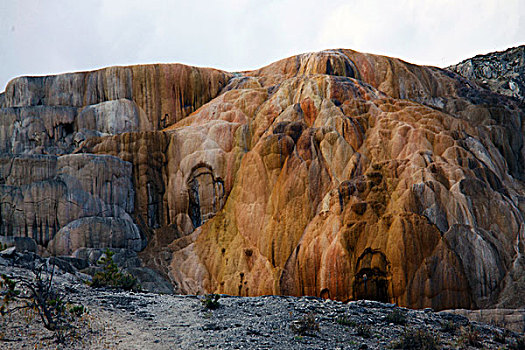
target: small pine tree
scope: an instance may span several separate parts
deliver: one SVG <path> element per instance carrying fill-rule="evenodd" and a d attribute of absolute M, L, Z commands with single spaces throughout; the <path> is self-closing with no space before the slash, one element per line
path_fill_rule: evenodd
<path fill-rule="evenodd" d="M 102 265 L 103 270 L 98 272 L 94 275 L 90 286 L 95 288 L 102 287 L 107 287 L 128 290 L 140 290 L 140 286 L 137 282 L 137 279 L 128 273 L 124 273 L 121 271 L 113 260 L 114 253 L 108 249 L 105 252 L 105 258 L 104 256 L 98 264 Z"/>

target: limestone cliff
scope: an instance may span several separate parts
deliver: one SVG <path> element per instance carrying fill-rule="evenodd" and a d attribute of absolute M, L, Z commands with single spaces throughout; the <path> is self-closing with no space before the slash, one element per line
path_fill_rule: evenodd
<path fill-rule="evenodd" d="M 133 174 L 139 174 L 128 161 L 130 157 L 112 157 L 105 154 L 73 154 L 77 148 L 94 139 L 116 135 L 135 135 L 161 129 L 178 121 L 218 94 L 229 78 L 229 74 L 218 70 L 190 67 L 178 64 L 156 65 L 106 68 L 101 70 L 42 77 L 21 77 L 10 81 L 0 100 L 0 234 L 30 237 L 53 254 L 72 254 L 76 249 L 86 247 L 101 248 L 108 247 L 142 250 L 147 242 L 139 227 L 142 223 L 132 217 L 143 208 L 135 209 L 135 202 L 142 203 L 142 198 L 148 195 L 156 197 L 160 188 L 148 187 L 148 193 L 142 193 L 142 187 L 133 185 Z M 148 222 L 142 226 L 159 227 L 157 222 Z M 147 149 L 141 159 L 151 157 Z M 138 156 L 134 148 L 130 156 Z M 137 144 L 145 143 L 138 137 Z M 148 163 L 153 169 L 156 164 Z M 147 173 L 153 170 L 142 169 Z"/>
<path fill-rule="evenodd" d="M 97 71 L 38 78 L 19 78 L 10 83 L 2 99 L 0 136 L 2 183 L 2 235 L 30 235 L 54 254 L 69 254 L 83 246 L 116 246 L 139 250 L 148 242 L 141 256 L 146 263 L 166 273 L 181 293 L 217 292 L 238 295 L 284 294 L 321 296 L 342 300 L 368 298 L 414 307 L 453 308 L 512 307 L 523 306 L 525 283 L 524 232 L 525 186 L 523 135 L 525 111 L 518 100 L 492 92 L 452 72 L 433 67 L 416 66 L 397 59 L 345 50 L 330 50 L 287 58 L 255 71 L 232 73 L 174 65 L 119 67 Z M 44 197 L 50 204 L 32 206 Z"/>

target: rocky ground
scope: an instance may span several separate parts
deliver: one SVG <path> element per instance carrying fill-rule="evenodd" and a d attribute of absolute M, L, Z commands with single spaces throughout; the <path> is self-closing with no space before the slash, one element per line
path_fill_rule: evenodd
<path fill-rule="evenodd" d="M 446 68 L 484 87 L 501 94 L 514 97 L 523 102 L 525 101 L 525 46 L 522 46 L 512 48 L 499 52 L 494 52 L 483 55 L 478 55 L 472 58 L 467 59 L 455 65 Z"/>
<path fill-rule="evenodd" d="M 483 348 L 488 349 L 518 349 L 520 340 L 523 347 L 523 335 L 493 325 L 471 322 L 465 317 L 449 313 L 437 313 L 430 310 L 412 310 L 372 301 L 361 301 L 346 303 L 308 297 L 301 298 L 281 296 L 245 297 L 220 296 L 217 308 L 209 308 L 202 302 L 205 297 L 131 292 L 92 288 L 83 283 L 89 276 L 78 272 L 70 273 L 57 268 L 53 281 L 56 288 L 66 294 L 72 303 L 84 305 L 90 312 L 74 323 L 78 330 L 66 339 L 65 344 L 55 344 L 52 332 L 45 330 L 39 320 L 26 313 L 15 313 L 1 318 L 0 349 L 79 349 L 190 349 L 205 348 L 228 349 L 386 349 L 390 348 L 433 349 Z M 35 255 L 15 253 L 7 257 L 0 257 L 0 271 L 11 276 L 32 276 L 29 267 Z M 49 259 L 35 258 L 51 267 Z"/>

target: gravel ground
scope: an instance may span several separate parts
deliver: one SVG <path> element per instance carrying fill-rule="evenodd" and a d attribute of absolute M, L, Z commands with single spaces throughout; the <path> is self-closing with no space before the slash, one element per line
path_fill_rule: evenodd
<path fill-rule="evenodd" d="M 203 296 L 162 295 L 151 293 L 136 293 L 92 288 L 80 282 L 86 275 L 66 273 L 59 271 L 54 279 L 55 286 L 67 293 L 72 302 L 86 306 L 90 312 L 77 322 L 77 335 L 69 338 L 65 344 L 55 344 L 52 333 L 44 329 L 39 319 L 18 313 L 0 319 L 0 349 L 199 349 L 203 348 L 218 349 L 390 349 L 406 335 L 408 340 L 414 340 L 414 335 L 419 330 L 433 338 L 437 349 L 475 349 L 474 344 L 485 349 L 511 349 L 521 335 L 507 331 L 504 341 L 495 339 L 505 333 L 503 329 L 490 325 L 468 321 L 465 317 L 446 313 L 436 313 L 431 310 L 411 310 L 372 301 L 361 301 L 344 303 L 316 298 L 276 296 L 248 297 L 220 296 L 218 309 L 206 309 L 201 302 Z M 31 275 L 26 268 L 0 265 L 0 272 L 12 275 Z M 302 325 L 307 326 L 304 332 L 297 331 Z M 414 350 L 423 347 L 415 345 Z"/>

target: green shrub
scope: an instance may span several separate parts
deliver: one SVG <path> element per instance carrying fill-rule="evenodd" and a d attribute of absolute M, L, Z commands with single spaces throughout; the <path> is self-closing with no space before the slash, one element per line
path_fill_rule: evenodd
<path fill-rule="evenodd" d="M 361 324 L 356 327 L 356 331 L 357 335 L 362 337 L 365 338 L 370 338 L 372 334 L 372 331 L 370 326 L 368 325 Z"/>
<path fill-rule="evenodd" d="M 204 308 L 212 310 L 220 307 L 219 298 L 220 300 L 220 295 L 216 294 L 206 294 L 202 300 L 201 298 L 201 302 L 204 307 Z"/>
<path fill-rule="evenodd" d="M 314 313 L 310 313 L 294 321 L 290 324 L 290 328 L 293 332 L 302 336 L 311 334 L 314 332 L 319 331 L 319 324 L 316 320 Z"/>
<path fill-rule="evenodd" d="M 431 334 L 424 330 L 419 330 L 405 329 L 402 338 L 392 344 L 392 348 L 396 349 L 417 350 L 435 350 L 439 349 L 438 342 L 436 338 Z"/>
<path fill-rule="evenodd" d="M 352 327 L 356 327 L 357 325 L 357 323 L 346 316 L 339 316 L 341 317 L 337 317 L 336 322 L 339 324 L 346 326 Z"/>
<path fill-rule="evenodd" d="M 137 281 L 137 279 L 128 273 L 123 273 L 118 267 L 113 260 L 114 253 L 107 248 L 105 255 L 98 264 L 102 265 L 103 270 L 95 273 L 91 282 L 89 285 L 94 288 L 105 287 L 127 290 L 140 290 L 140 286 Z"/>
<path fill-rule="evenodd" d="M 406 313 L 397 308 L 395 308 L 392 312 L 387 315 L 385 319 L 388 323 L 393 323 L 399 325 L 405 325 L 407 322 L 407 318 Z"/>
<path fill-rule="evenodd" d="M 75 316 L 76 317 L 80 317 L 85 314 L 87 313 L 87 309 L 82 305 L 72 305 L 69 309 L 69 313 Z"/>
<path fill-rule="evenodd" d="M 455 333 L 457 329 L 457 325 L 454 322 L 450 321 L 445 321 L 447 322 L 442 323 L 441 327 L 441 331 L 452 334 L 456 334 Z"/>
<path fill-rule="evenodd" d="M 465 345 L 473 346 L 481 349 L 482 345 L 481 340 L 478 331 L 471 325 L 467 326 L 469 327 L 464 327 L 460 341 Z"/>

